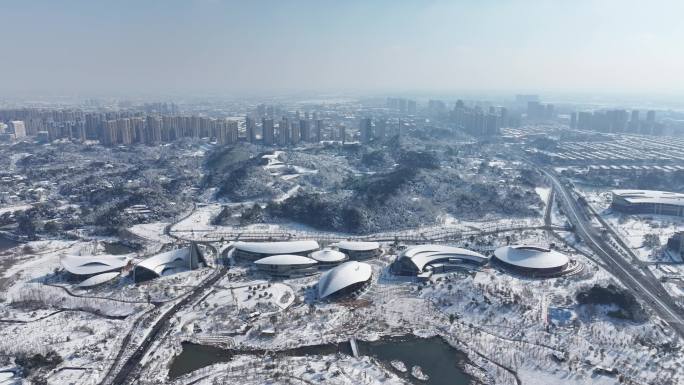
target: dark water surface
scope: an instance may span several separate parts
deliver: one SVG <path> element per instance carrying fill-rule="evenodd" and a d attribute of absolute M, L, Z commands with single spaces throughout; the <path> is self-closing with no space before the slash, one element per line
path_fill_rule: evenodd
<path fill-rule="evenodd" d="M 119 242 L 105 242 L 104 245 L 105 253 L 113 255 L 122 255 L 131 253 L 135 251 L 133 248 Z"/>
<path fill-rule="evenodd" d="M 440 337 L 422 338 L 411 336 L 384 338 L 377 341 L 357 341 L 360 355 L 374 356 L 380 361 L 388 365 L 393 360 L 401 360 L 406 366 L 409 373 L 402 374 L 392 369 L 395 373 L 412 382 L 431 385 L 466 385 L 471 383 L 472 378 L 463 371 L 462 366 L 467 360 L 465 354 L 452 347 Z M 201 345 L 184 342 L 181 354 L 174 358 L 168 376 L 173 379 L 179 376 L 212 364 L 230 361 L 235 355 L 242 354 L 262 355 L 266 352 L 262 350 L 243 351 L 219 348 L 205 345 Z M 276 354 L 298 357 L 312 355 L 331 355 L 337 353 L 351 354 L 351 349 L 349 343 L 306 346 L 278 352 Z M 413 365 L 419 365 L 429 377 L 429 381 L 419 381 L 409 375 Z"/>

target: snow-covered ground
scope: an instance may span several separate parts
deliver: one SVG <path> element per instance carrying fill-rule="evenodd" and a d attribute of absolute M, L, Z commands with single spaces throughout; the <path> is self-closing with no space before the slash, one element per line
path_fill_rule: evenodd
<path fill-rule="evenodd" d="M 545 203 L 548 202 L 549 196 L 551 192 L 551 188 L 549 187 L 537 187 L 536 186 L 535 191 L 539 196 L 541 200 Z"/>
<path fill-rule="evenodd" d="M 180 353 L 180 341 L 191 341 L 237 349 L 283 350 L 299 346 L 348 341 L 350 337 L 372 341 L 384 335 L 441 336 L 452 345 L 465 352 L 476 368 L 471 370 L 481 378 L 491 378 L 495 384 L 515 384 L 514 376 L 502 366 L 516 373 L 523 384 L 619 384 L 619 377 L 594 373 L 597 367 L 615 368 L 630 381 L 637 383 L 652 383 L 657 379 L 667 378 L 672 384 L 684 381 L 680 363 L 684 356 L 680 350 L 666 352 L 660 349 L 673 340 L 656 317 L 640 324 L 610 318 L 603 313 L 583 310 L 577 319 L 565 326 L 555 326 L 547 321 L 548 308 L 577 308 L 575 294 L 594 285 L 619 284 L 595 263 L 560 244 L 561 250 L 586 266 L 579 275 L 543 280 L 514 276 L 490 267 L 467 273 L 454 273 L 436 276 L 426 283 L 394 277 L 386 270 L 394 256 L 388 256 L 372 261 L 374 276 L 370 289 L 353 302 L 316 302 L 310 294 L 319 277 L 315 276 L 270 283 L 273 287 L 280 285 L 293 293 L 292 304 L 285 309 L 253 304 L 254 293 L 260 293 L 259 301 L 269 301 L 278 297 L 260 294 L 268 291 L 266 281 L 255 280 L 252 271 L 238 266 L 232 276 L 226 277 L 206 299 L 184 312 L 175 330 L 154 354 L 155 365 L 141 380 L 145 384 L 164 376 L 173 355 Z M 326 367 L 351 363 L 358 370 L 356 378 L 324 378 L 326 383 L 352 384 L 365 377 L 368 383 L 379 383 L 373 373 L 385 372 L 389 382 L 393 377 L 387 368 L 368 358 L 353 359 L 345 355 L 299 358 L 278 358 L 276 367 L 285 375 L 304 375 L 286 363 L 301 362 L 310 367 L 307 379 L 320 379 L 331 371 L 319 369 L 319 362 L 326 362 Z M 195 380 L 208 384 L 238 378 L 244 358 L 238 357 L 231 362 L 209 366 L 175 380 L 179 384 Z M 518 242 L 529 243 L 559 242 L 539 229 L 512 232 Z M 241 383 L 263 383 L 274 374 L 267 361 L 252 364 L 254 377 L 245 376 Z M 486 240 L 492 249 L 503 242 L 502 234 Z M 259 330 L 272 330 L 276 333 L 264 339 Z M 557 361 L 553 356 L 567 356 L 564 362 Z M 241 294 L 235 290 L 246 288 Z"/>
<path fill-rule="evenodd" d="M 18 205 L 12 205 L 8 206 L 0 207 L 0 215 L 2 215 L 6 213 L 14 213 L 24 211 L 29 209 L 33 206 L 29 204 L 22 204 Z"/>
<path fill-rule="evenodd" d="M 172 243 L 173 239 L 164 234 L 165 227 L 169 224 L 164 222 L 154 222 L 152 223 L 138 224 L 131 227 L 128 230 L 130 233 L 148 242 L 160 244 Z"/>
<path fill-rule="evenodd" d="M 472 221 L 460 220 L 450 215 L 445 215 L 439 218 L 440 225 L 428 226 L 407 230 L 390 231 L 360 236 L 345 233 L 321 231 L 302 224 L 293 222 L 271 223 L 262 223 L 243 226 L 220 226 L 211 224 L 212 219 L 219 214 L 222 208 L 221 204 L 212 204 L 197 208 L 192 214 L 172 227 L 171 233 L 184 239 L 204 241 L 228 234 L 234 234 L 255 232 L 266 233 L 288 233 L 299 238 L 314 238 L 318 236 L 329 236 L 341 238 L 388 238 L 423 234 L 428 237 L 432 234 L 440 234 L 446 231 L 457 232 L 490 232 L 513 228 L 522 228 L 543 226 L 543 218 L 539 217 L 519 218 L 501 218 L 484 216 L 480 221 Z M 299 186 L 295 186 L 289 191 L 284 195 L 292 195 Z"/>
<path fill-rule="evenodd" d="M 153 308 L 147 300 L 172 303 L 190 290 L 212 271 L 207 268 L 179 273 L 136 285 L 128 274 L 107 283 L 90 289 L 78 289 L 78 280 L 61 271 L 60 257 L 64 255 L 82 255 L 102 253 L 102 244 L 96 241 L 32 241 L 4 254 L 0 271 L 0 321 L 0 355 L 11 357 L 21 354 L 45 354 L 50 351 L 56 351 L 64 361 L 47 376 L 48 384 L 90 384 L 100 379 L 118 352 L 120 344 L 138 317 Z"/>

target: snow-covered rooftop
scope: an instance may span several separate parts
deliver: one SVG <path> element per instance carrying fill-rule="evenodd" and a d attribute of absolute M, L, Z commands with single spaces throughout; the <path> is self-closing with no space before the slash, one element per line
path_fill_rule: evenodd
<path fill-rule="evenodd" d="M 508 264 L 519 267 L 531 269 L 544 269 L 561 268 L 569 263 L 569 258 L 565 255 L 557 251 L 538 246 L 528 245 L 504 246 L 495 250 L 494 254 L 497 259 Z"/>
<path fill-rule="evenodd" d="M 478 263 L 483 263 L 487 262 L 488 258 L 481 254 L 474 251 L 456 247 L 444 245 L 432 245 L 421 245 L 410 247 L 405 250 L 400 254 L 399 258 L 409 258 L 419 271 L 422 271 L 426 264 L 440 260 L 451 259 L 451 258 L 456 259 L 466 260 Z"/>
<path fill-rule="evenodd" d="M 155 255 L 144 260 L 137 265 L 136 268 L 143 268 L 151 271 L 161 276 L 165 269 L 178 267 L 184 265 L 190 266 L 190 261 L 191 251 L 190 247 L 187 247 L 173 250 Z"/>
<path fill-rule="evenodd" d="M 132 255 L 110 255 L 104 254 L 102 255 L 79 256 L 73 255 L 67 255 L 60 258 L 60 263 L 65 270 L 76 275 L 90 275 L 113 271 L 122 269 L 128 262 L 131 259 Z"/>
<path fill-rule="evenodd" d="M 611 192 L 616 196 L 621 198 L 630 203 L 635 204 L 642 203 L 665 204 L 681 206 L 684 206 L 684 194 L 672 192 L 649 190 L 612 190 Z"/>
<path fill-rule="evenodd" d="M 330 249 L 321 249 L 323 250 L 316 251 L 310 254 L 310 257 L 315 260 L 321 262 L 338 262 L 345 261 L 348 257 L 343 253 L 339 251 Z"/>
<path fill-rule="evenodd" d="M 294 254 L 313 251 L 319 249 L 319 245 L 317 241 L 311 240 L 305 240 L 301 241 L 271 242 L 235 242 L 235 248 L 242 251 L 259 254 L 270 254 L 274 255 L 281 254 Z"/>
<path fill-rule="evenodd" d="M 372 273 L 372 269 L 370 265 L 365 263 L 354 261 L 348 261 L 322 274 L 318 284 L 318 288 L 319 298 L 324 298 L 352 285 L 370 280 Z"/>
<path fill-rule="evenodd" d="M 314 259 L 303 256 L 297 255 L 282 254 L 280 255 L 275 255 L 267 257 L 254 261 L 254 264 L 261 265 L 312 265 L 318 263 Z"/>
<path fill-rule="evenodd" d="M 372 242 L 350 241 L 341 241 L 332 245 L 342 250 L 357 251 L 369 251 L 376 250 L 380 248 L 380 244 L 377 242 Z"/>
<path fill-rule="evenodd" d="M 115 278 L 121 274 L 118 272 L 108 272 L 93 276 L 89 278 L 78 284 L 78 287 L 82 288 L 86 288 L 96 286 L 102 284 Z"/>

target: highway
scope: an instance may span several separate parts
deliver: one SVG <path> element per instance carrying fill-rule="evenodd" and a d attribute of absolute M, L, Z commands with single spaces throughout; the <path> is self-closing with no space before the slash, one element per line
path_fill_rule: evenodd
<path fill-rule="evenodd" d="M 606 268 L 657 314 L 670 325 L 673 330 L 682 338 L 684 338 L 684 319 L 682 310 L 677 306 L 669 294 L 657 280 L 650 274 L 645 274 L 634 266 L 634 262 L 624 258 L 619 251 L 604 240 L 600 230 L 594 227 L 587 212 L 577 201 L 573 196 L 569 188 L 565 186 L 555 173 L 544 168 L 540 168 L 541 172 L 548 177 L 552 183 L 558 200 L 562 201 L 566 216 L 574 226 L 574 230 L 580 237 L 604 263 Z"/>

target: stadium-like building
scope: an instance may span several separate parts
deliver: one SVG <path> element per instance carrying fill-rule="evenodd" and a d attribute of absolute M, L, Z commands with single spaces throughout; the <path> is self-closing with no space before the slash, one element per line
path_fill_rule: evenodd
<path fill-rule="evenodd" d="M 323 250 L 314 251 L 308 256 L 318 262 L 318 267 L 322 269 L 336 266 L 348 260 L 349 259 L 347 255 L 339 251 L 331 249 L 321 249 Z"/>
<path fill-rule="evenodd" d="M 341 241 L 330 245 L 336 248 L 341 252 L 347 255 L 352 260 L 364 260 L 376 257 L 382 255 L 382 250 L 378 242 L 369 242 L 347 241 Z"/>
<path fill-rule="evenodd" d="M 158 254 L 148 258 L 137 264 L 134 269 L 134 282 L 140 282 L 179 272 L 198 268 L 202 263 L 206 264 L 204 257 L 196 244 L 191 244 L 190 246 Z"/>
<path fill-rule="evenodd" d="M 300 255 L 291 255 L 285 254 L 283 255 L 276 255 L 270 256 L 254 261 L 254 264 L 260 272 L 279 277 L 297 277 L 315 274 L 318 270 L 316 260 Z"/>
<path fill-rule="evenodd" d="M 67 255 L 60 258 L 60 265 L 70 274 L 84 278 L 90 277 L 104 273 L 120 271 L 132 260 L 131 255 L 102 255 L 80 256 Z"/>
<path fill-rule="evenodd" d="M 411 275 L 426 278 L 435 273 L 447 272 L 462 267 L 464 263 L 469 264 L 482 265 L 488 262 L 489 259 L 485 256 L 474 251 L 456 247 L 444 245 L 433 245 L 429 244 L 409 247 L 400 253 L 397 259 L 392 266 L 392 270 L 395 274 L 402 275 Z"/>
<path fill-rule="evenodd" d="M 275 255 L 298 255 L 305 256 L 314 251 L 318 250 L 320 247 L 317 241 L 309 240 L 303 241 L 268 242 L 244 242 L 240 241 L 235 243 L 232 256 L 237 260 L 251 261 L 252 262 L 267 257 Z"/>
<path fill-rule="evenodd" d="M 671 192 L 648 190 L 612 190 L 612 199 L 611 208 L 616 211 L 633 214 L 648 214 L 678 216 L 684 216 L 684 194 Z"/>
<path fill-rule="evenodd" d="M 536 277 L 549 277 L 558 276 L 569 272 L 571 266 L 569 258 L 565 255 L 557 251 L 545 247 L 529 245 L 516 245 L 501 247 L 494 251 L 494 261 L 507 270 L 524 275 Z"/>
<path fill-rule="evenodd" d="M 371 266 L 365 263 L 356 261 L 348 261 L 322 274 L 318 283 L 318 297 L 321 299 L 334 299 L 344 297 L 352 294 L 356 292 L 370 284 L 372 276 L 372 270 Z"/>

